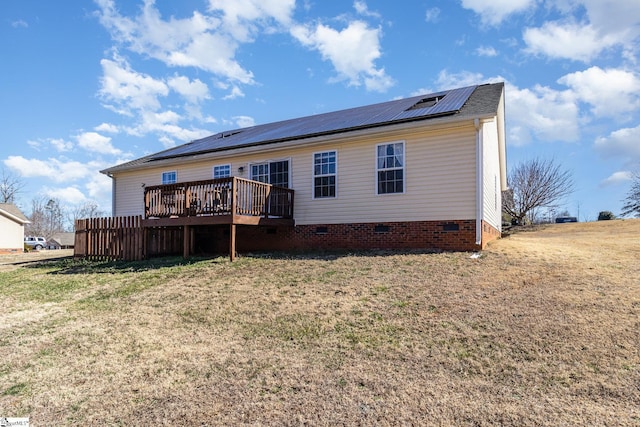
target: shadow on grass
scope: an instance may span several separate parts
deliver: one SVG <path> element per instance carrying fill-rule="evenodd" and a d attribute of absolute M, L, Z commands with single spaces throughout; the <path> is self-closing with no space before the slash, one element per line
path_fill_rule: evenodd
<path fill-rule="evenodd" d="M 69 257 L 62 259 L 39 261 L 30 263 L 24 268 L 43 269 L 50 269 L 49 274 L 108 274 L 128 272 L 140 272 L 165 268 L 190 265 L 206 261 L 217 263 L 226 262 L 227 259 L 197 257 L 185 258 L 177 256 L 169 256 L 171 257 L 152 258 L 147 260 L 135 261 L 102 261 L 80 260 Z"/>
<path fill-rule="evenodd" d="M 241 254 L 239 258 L 271 259 L 286 260 L 315 260 L 332 261 L 346 257 L 383 257 L 403 255 L 421 255 L 442 253 L 447 251 L 436 249 L 417 249 L 413 250 L 401 249 L 394 250 L 390 249 L 348 250 L 337 250 L 299 251 L 256 252 L 250 252 L 245 254 Z"/>
<path fill-rule="evenodd" d="M 228 256 L 211 254 L 186 258 L 178 256 L 157 257 L 139 261 L 98 261 L 78 259 L 71 257 L 64 257 L 46 260 L 25 262 L 22 267 L 36 269 L 53 269 L 48 274 L 108 274 L 130 272 L 138 272 L 189 265 L 206 262 L 217 264 L 229 263 Z M 238 265 L 251 260 L 309 260 L 334 261 L 344 257 L 382 257 L 402 255 L 420 255 L 442 253 L 442 250 L 361 250 L 355 251 L 336 250 L 332 251 L 289 251 L 267 252 L 253 252 L 240 254 L 234 264 Z"/>

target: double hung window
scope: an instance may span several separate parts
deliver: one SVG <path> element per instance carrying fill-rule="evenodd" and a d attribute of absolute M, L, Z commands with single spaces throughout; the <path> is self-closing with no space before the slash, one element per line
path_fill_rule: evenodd
<path fill-rule="evenodd" d="M 377 154 L 376 170 L 377 172 L 377 194 L 381 194 L 404 193 L 405 172 L 404 174 L 405 163 L 404 142 L 396 142 L 394 143 L 380 144 L 376 146 Z"/>
<path fill-rule="evenodd" d="M 336 197 L 337 154 L 337 151 L 327 151 L 327 152 L 314 153 L 313 188 L 313 198 L 331 198 Z"/>

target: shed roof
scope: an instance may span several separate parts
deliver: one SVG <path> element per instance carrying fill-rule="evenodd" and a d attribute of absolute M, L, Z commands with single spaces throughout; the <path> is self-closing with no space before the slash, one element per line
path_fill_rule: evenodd
<path fill-rule="evenodd" d="M 259 125 L 222 132 L 125 163 L 100 171 L 108 174 L 150 165 L 157 161 L 223 151 L 252 146 L 263 145 L 295 140 L 304 143 L 307 138 L 376 128 L 408 122 L 423 121 L 434 124 L 447 120 L 458 119 L 462 120 L 496 114 L 503 90 L 504 83 L 496 83 L 477 86 L 470 86 L 360 107 Z"/>
<path fill-rule="evenodd" d="M 75 233 L 71 232 L 61 232 L 53 235 L 48 241 L 50 242 L 54 242 L 61 246 L 74 246 L 75 240 Z"/>

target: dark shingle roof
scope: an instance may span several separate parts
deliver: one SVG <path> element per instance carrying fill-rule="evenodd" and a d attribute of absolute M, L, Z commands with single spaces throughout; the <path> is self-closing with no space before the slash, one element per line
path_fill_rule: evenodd
<path fill-rule="evenodd" d="M 461 120 L 492 114 L 496 114 L 504 83 L 497 83 L 478 86 L 471 86 L 360 107 L 238 129 L 219 133 L 175 147 L 101 171 L 108 174 L 122 170 L 134 169 L 143 165 L 149 165 L 156 161 L 179 157 L 184 157 L 239 148 L 308 138 L 396 124 L 413 121 L 428 120 L 436 122 L 443 118 Z"/>
<path fill-rule="evenodd" d="M 75 233 L 71 232 L 61 232 L 53 235 L 48 241 L 52 244 L 54 242 L 61 246 L 74 246 L 75 240 Z"/>

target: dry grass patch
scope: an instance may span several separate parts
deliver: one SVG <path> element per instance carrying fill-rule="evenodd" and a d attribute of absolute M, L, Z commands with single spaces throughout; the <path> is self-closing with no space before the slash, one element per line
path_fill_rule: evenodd
<path fill-rule="evenodd" d="M 640 221 L 556 225 L 531 233 L 519 233 L 495 243 L 477 260 L 468 253 L 386 253 L 244 257 L 232 265 L 224 259 L 183 261 L 178 259 L 126 264 L 87 264 L 63 261 L 0 272 L 0 294 L 5 303 L 0 318 L 0 335 L 0 416 L 29 416 L 35 425 L 146 425 L 170 423 L 193 425 L 640 425 L 640 324 L 639 253 Z"/>

